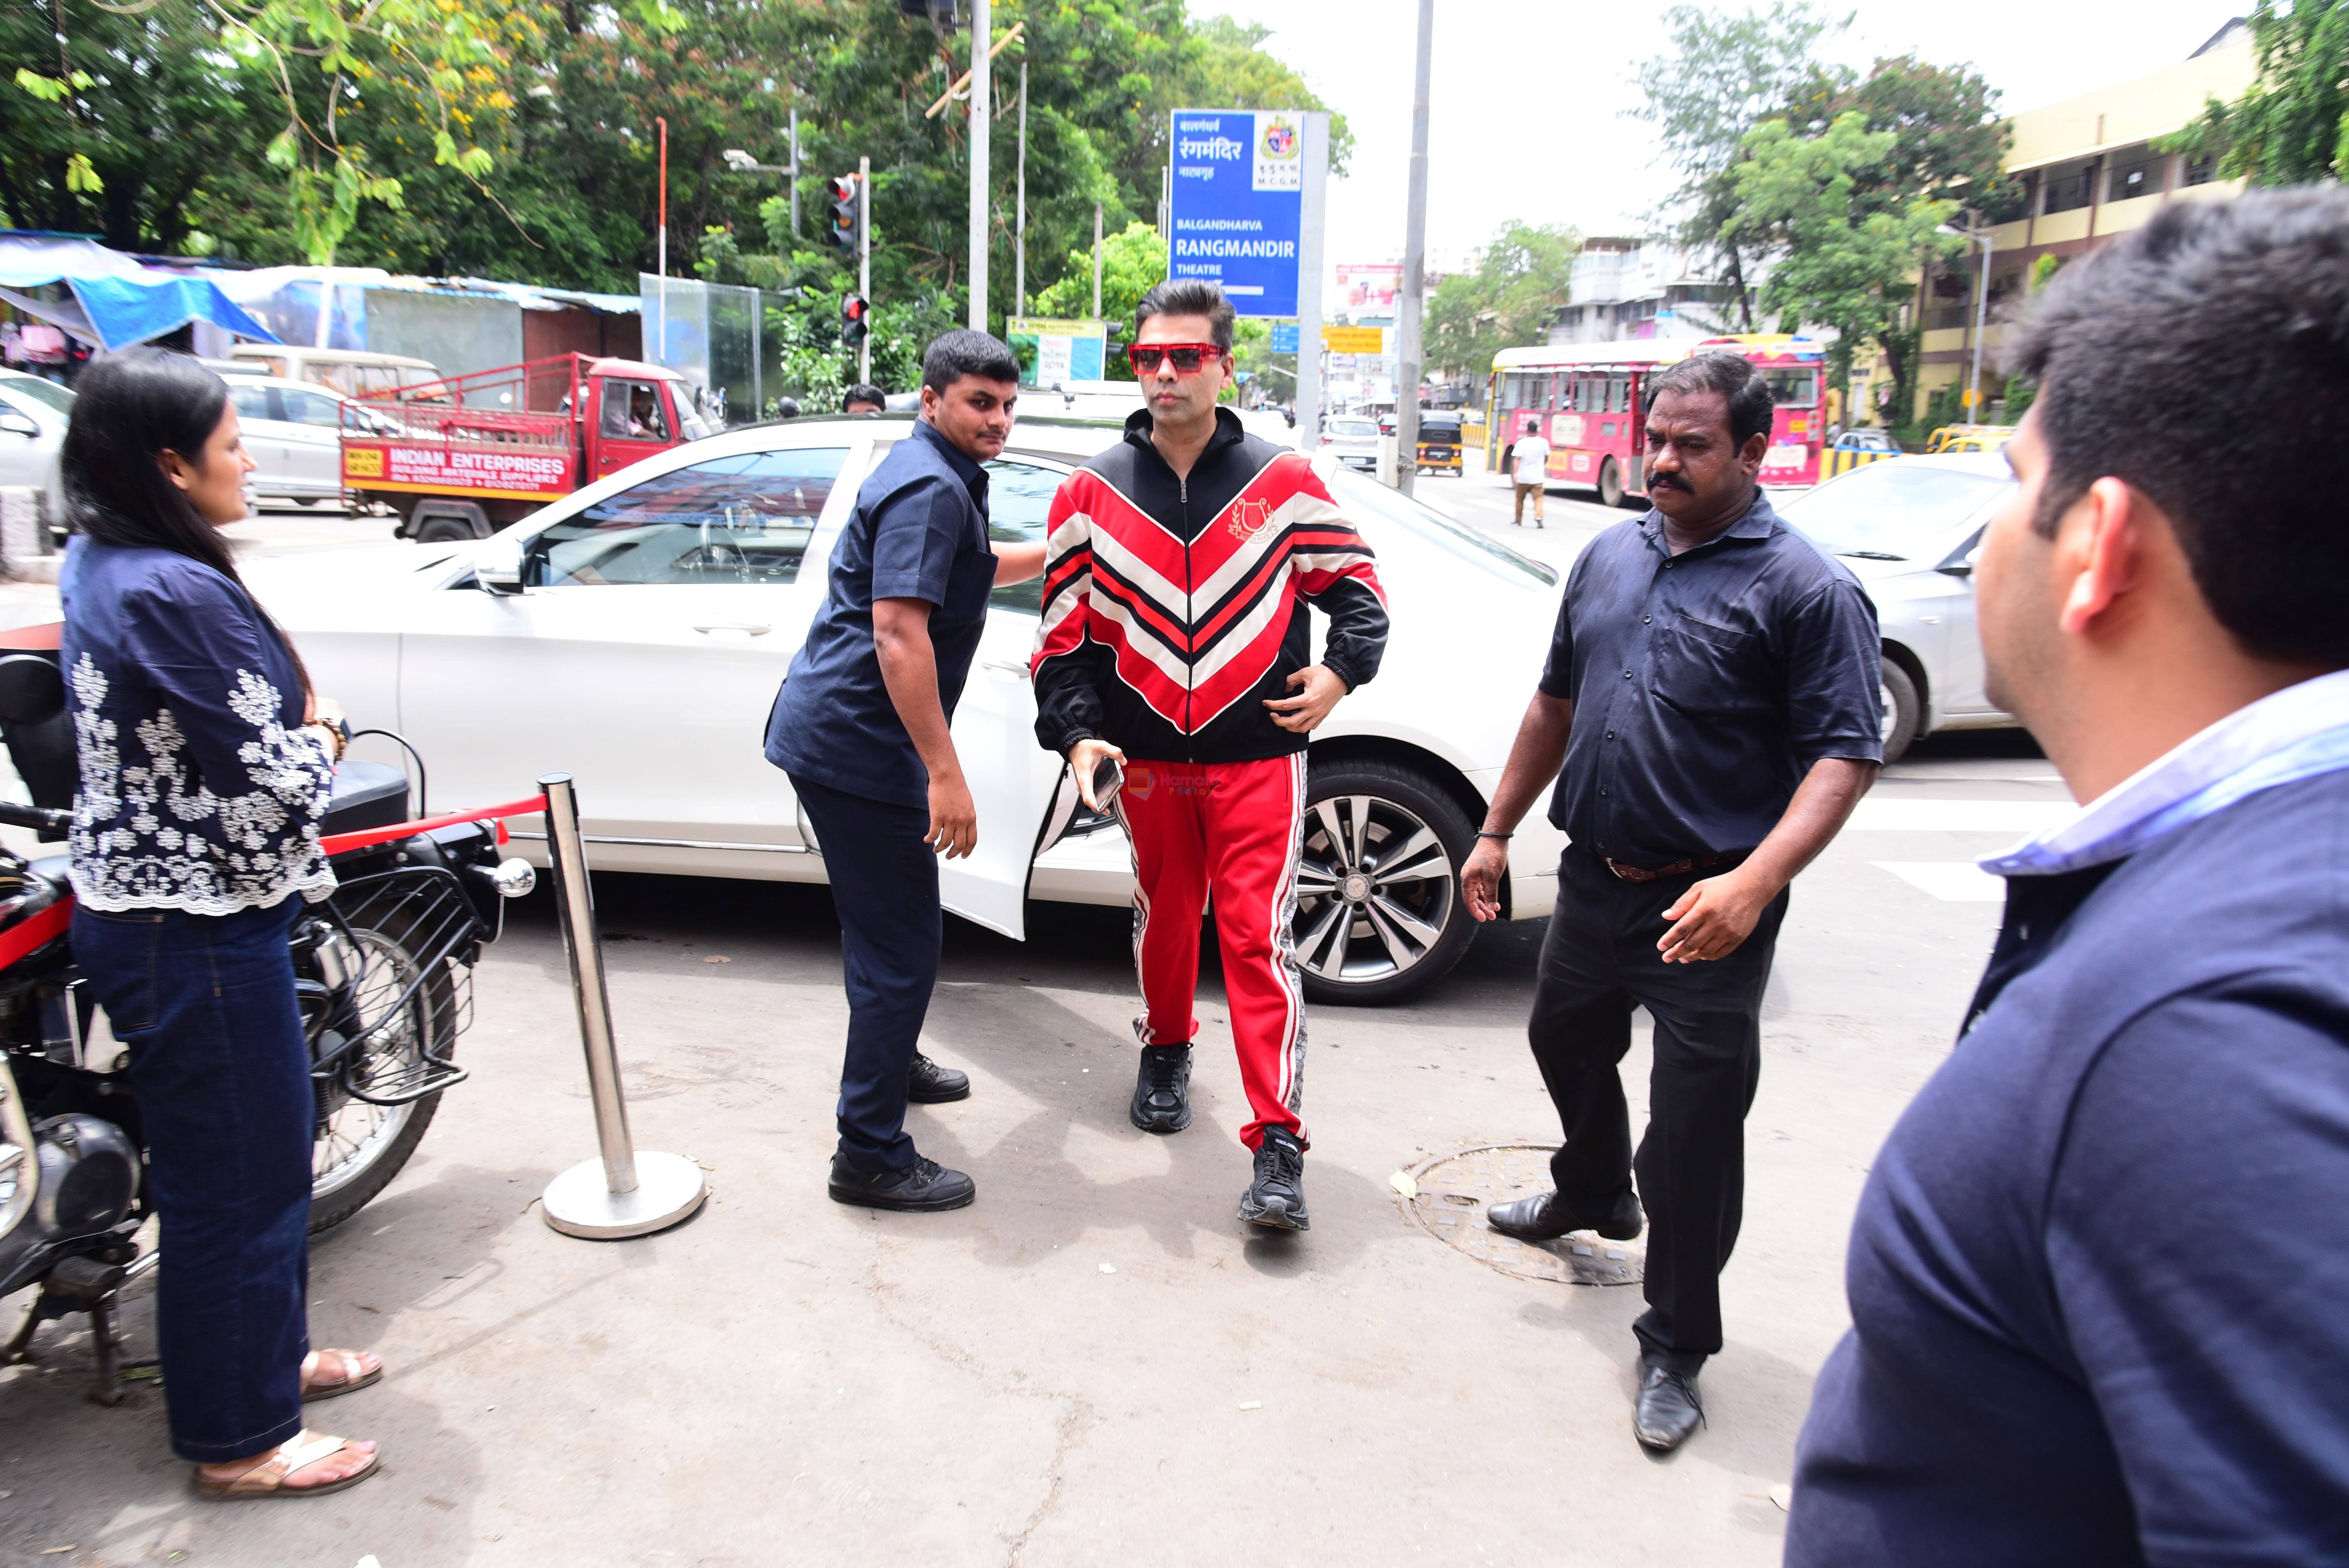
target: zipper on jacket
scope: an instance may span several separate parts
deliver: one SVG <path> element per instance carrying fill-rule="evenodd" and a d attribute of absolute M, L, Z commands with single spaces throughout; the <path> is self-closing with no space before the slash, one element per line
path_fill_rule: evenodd
<path fill-rule="evenodd" d="M 1187 478 L 1186 474 L 1178 477 L 1178 492 L 1184 532 L 1185 562 L 1185 640 L 1190 643 L 1195 629 L 1192 549 L 1194 531 L 1188 519 Z M 1195 764 L 1195 735 L 1194 727 L 1195 661 L 1186 657 L 1185 734 L 1186 763 Z M 1195 647 L 1185 653 L 1195 655 Z"/>

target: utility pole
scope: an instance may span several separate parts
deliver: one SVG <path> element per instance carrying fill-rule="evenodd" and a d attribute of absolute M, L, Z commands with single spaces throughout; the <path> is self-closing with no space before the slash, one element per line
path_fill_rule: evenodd
<path fill-rule="evenodd" d="M 971 30 L 972 62 L 969 81 L 969 327 L 983 332 L 988 328 L 988 290 L 989 141 L 991 128 L 991 0 L 972 0 Z"/>
<path fill-rule="evenodd" d="M 871 296 L 870 273 L 871 227 L 870 201 L 870 156 L 861 156 L 859 161 L 858 186 L 859 218 L 859 294 L 869 303 Z M 869 329 L 859 344 L 859 381 L 870 383 L 871 336 Z"/>
<path fill-rule="evenodd" d="M 1299 334 L 1295 405 L 1297 449 L 1309 455 L 1318 451 L 1322 416 L 1323 390 L 1326 384 L 1322 312 L 1328 161 L 1328 115 L 1310 110 L 1302 116 L 1304 144 L 1300 211 L 1298 318 Z"/>
<path fill-rule="evenodd" d="M 1020 68 L 1017 190 L 1015 222 L 1015 289 L 1014 314 L 1024 317 L 1026 311 L 1024 257 L 1024 237 L 1026 222 L 1025 196 L 1025 170 L 1027 145 L 1028 92 L 1028 64 L 1023 58 Z"/>
<path fill-rule="evenodd" d="M 1973 232 L 1969 235 L 1982 245 L 1982 253 L 1971 372 L 1968 423 L 1984 423 L 1985 411 L 1981 396 L 1982 366 L 1993 241 L 1987 227 Z"/>
<path fill-rule="evenodd" d="M 795 105 L 790 111 L 790 216 L 792 235 L 796 242 L 801 236 L 801 199 L 797 181 L 802 168 L 799 127 L 799 110 Z"/>
<path fill-rule="evenodd" d="M 1102 225 L 1102 204 L 1096 202 L 1093 231 L 1092 315 L 1094 319 L 1101 319 L 1103 263 Z"/>
<path fill-rule="evenodd" d="M 1413 113 L 1402 291 L 1397 345 L 1399 366 L 1396 410 L 1397 487 L 1406 496 L 1413 494 L 1417 468 L 1423 295 L 1430 88 L 1433 0 L 1419 0 L 1414 97 Z"/>
<path fill-rule="evenodd" d="M 658 138 L 657 254 L 657 272 L 658 279 L 656 320 L 656 344 L 649 358 L 653 364 L 662 364 L 666 348 L 667 211 L 667 128 L 665 117 L 657 117 Z"/>

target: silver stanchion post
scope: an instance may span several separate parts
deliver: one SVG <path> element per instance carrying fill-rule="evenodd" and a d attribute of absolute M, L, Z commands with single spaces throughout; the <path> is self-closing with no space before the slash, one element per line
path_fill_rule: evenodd
<path fill-rule="evenodd" d="M 539 779 L 547 804 L 545 818 L 550 864 L 577 1010 L 601 1155 L 561 1172 L 544 1191 L 542 1206 L 547 1224 L 566 1234 L 595 1239 L 616 1239 L 646 1234 L 672 1225 L 693 1214 L 706 1199 L 707 1184 L 700 1168 L 686 1157 L 633 1149 L 616 1055 L 600 944 L 573 779 L 565 772 Z"/>

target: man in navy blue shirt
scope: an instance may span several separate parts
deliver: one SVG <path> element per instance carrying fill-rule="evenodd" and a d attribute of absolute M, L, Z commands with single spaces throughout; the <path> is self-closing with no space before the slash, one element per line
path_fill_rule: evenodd
<path fill-rule="evenodd" d="M 958 1100 L 969 1092 L 967 1076 L 935 1065 L 916 1048 L 939 963 L 943 931 L 936 856 L 967 856 L 977 845 L 976 810 L 948 727 L 984 626 L 990 590 L 1041 573 L 1042 543 L 989 547 L 985 463 L 999 453 L 1011 429 L 1019 365 L 1007 346 L 981 332 L 946 333 L 926 349 L 919 419 L 866 478 L 829 567 L 826 597 L 771 711 L 764 755 L 788 772 L 823 852 L 841 926 L 851 1018 L 837 1116 L 840 1140 L 828 1186 L 835 1201 L 892 1210 L 937 1211 L 968 1204 L 976 1191 L 969 1177 L 919 1156 L 903 1127 L 907 1102 Z"/>
<path fill-rule="evenodd" d="M 2333 186 L 2175 205 L 2056 277 L 2013 348 L 2039 395 L 2006 453 L 2021 485 L 1986 530 L 1975 581 L 1993 698 L 2025 720 L 2085 808 L 2064 823 L 1983 864 L 2009 879 L 2005 921 L 1956 1048 L 1902 1117 L 1873 1166 L 1854 1223 L 1846 1277 L 1854 1326 L 1822 1370 L 1798 1451 L 1785 1560 L 1809 1568 L 2349 1563 L 2349 536 L 2338 474 L 2349 434 L 2349 193 Z M 2231 415 L 2226 440 L 2208 439 L 2212 409 Z"/>
<path fill-rule="evenodd" d="M 1655 510 L 1607 530 L 1582 552 L 1569 575 L 1549 656 L 1462 880 L 1472 914 L 1495 918 L 1510 833 L 1555 776 L 1550 820 L 1568 834 L 1527 1033 L 1567 1137 L 1551 1164 L 1556 1191 L 1488 1210 L 1493 1230 L 1538 1243 L 1580 1230 L 1628 1240 L 1650 1223 L 1634 1438 L 1651 1451 L 1676 1449 L 1702 1420 L 1697 1371 L 1723 1345 L 1718 1281 L 1743 1217 L 1743 1123 L 1758 1085 L 1760 1006 L 1792 879 L 1837 832 L 1880 764 L 1879 640 L 1874 609 L 1852 575 L 1782 523 L 1756 485 L 1773 418 L 1767 383 L 1744 356 L 1714 351 L 1677 363 L 1647 382 L 1645 476 Z M 1635 1005 L 1654 1021 L 1650 1125 L 1634 1156 L 1619 1073 Z"/>

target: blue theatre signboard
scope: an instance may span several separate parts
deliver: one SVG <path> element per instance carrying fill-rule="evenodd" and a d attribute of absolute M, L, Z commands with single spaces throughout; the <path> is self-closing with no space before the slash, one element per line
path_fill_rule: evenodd
<path fill-rule="evenodd" d="M 1294 317 L 1298 308 L 1304 155 L 1304 116 L 1295 111 L 1177 110 L 1173 117 L 1170 276 L 1206 278 L 1219 283 L 1241 316 Z"/>

